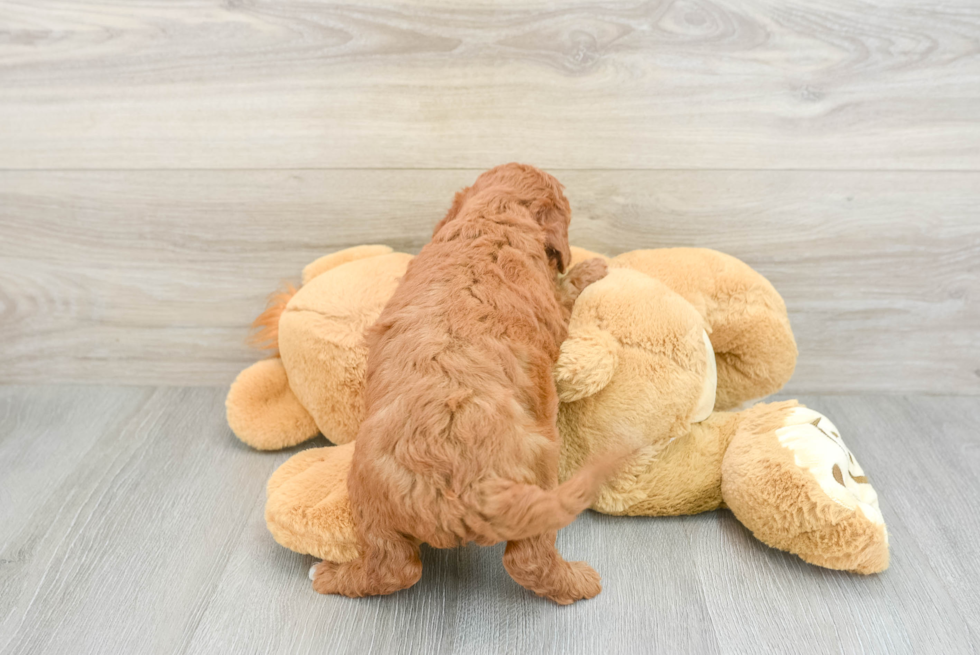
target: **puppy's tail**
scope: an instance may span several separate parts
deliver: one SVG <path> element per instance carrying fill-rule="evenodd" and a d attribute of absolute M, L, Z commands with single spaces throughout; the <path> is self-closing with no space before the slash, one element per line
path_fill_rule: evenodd
<path fill-rule="evenodd" d="M 505 480 L 496 481 L 485 491 L 486 495 L 480 508 L 491 541 L 510 541 L 523 539 L 563 528 L 573 522 L 577 515 L 590 506 L 603 483 L 620 469 L 626 461 L 638 449 L 631 446 L 609 452 L 591 459 L 568 480 L 552 490 L 545 490 L 538 486 Z"/>
<path fill-rule="evenodd" d="M 269 296 L 266 309 L 251 324 L 252 332 L 247 340 L 248 345 L 262 350 L 271 351 L 272 356 L 278 356 L 278 331 L 280 318 L 289 300 L 296 294 L 297 290 L 292 284 L 284 283 L 281 288 Z"/>

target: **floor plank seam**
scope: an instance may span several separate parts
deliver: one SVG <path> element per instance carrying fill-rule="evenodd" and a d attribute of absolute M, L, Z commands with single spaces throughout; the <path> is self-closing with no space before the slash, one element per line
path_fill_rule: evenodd
<path fill-rule="evenodd" d="M 707 616 L 710 623 L 711 631 L 717 648 L 717 652 L 722 652 L 721 644 L 721 640 L 715 620 L 710 607 L 706 600 L 707 586 L 700 567 L 695 562 L 693 567 L 698 577 L 698 594 L 704 611 L 704 615 Z M 692 555 L 696 550 L 695 544 L 692 539 L 691 534 L 691 526 L 688 522 L 684 527 L 683 531 L 689 547 L 689 551 Z"/>
<path fill-rule="evenodd" d="M 232 559 L 231 555 L 237 544 L 241 542 L 242 537 L 249 525 L 248 517 L 252 516 L 256 509 L 256 506 L 265 502 L 265 485 L 260 483 L 253 501 L 249 507 L 249 511 L 242 514 L 246 517 L 240 524 L 233 538 L 228 541 L 232 544 L 227 557 L 225 557 L 220 571 L 214 576 L 215 582 L 211 587 L 208 599 L 201 607 L 197 618 L 184 643 L 179 650 L 180 655 L 186 655 L 200 629 L 208 610 L 216 597 Z M 266 480 L 270 477 L 275 467 L 274 459 L 262 479 Z"/>

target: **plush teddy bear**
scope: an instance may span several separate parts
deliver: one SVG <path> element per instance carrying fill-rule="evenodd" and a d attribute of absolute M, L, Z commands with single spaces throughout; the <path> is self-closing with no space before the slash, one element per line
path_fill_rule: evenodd
<path fill-rule="evenodd" d="M 740 411 L 729 411 L 778 390 L 792 376 L 797 352 L 783 301 L 766 279 L 737 259 L 712 250 L 675 248 L 629 252 L 607 260 L 610 274 L 584 291 L 575 305 L 555 373 L 560 400 L 561 478 L 566 479 L 591 455 L 615 447 L 618 440 L 641 434 L 645 445 L 601 490 L 592 508 L 607 514 L 660 516 L 690 514 L 726 507 L 762 541 L 825 567 L 868 574 L 888 567 L 887 534 L 874 490 L 830 419 L 793 401 L 755 405 Z M 377 317 L 412 257 L 383 246 L 361 246 L 322 257 L 304 270 L 301 290 L 277 298 L 258 322 L 269 345 L 278 345 L 280 357 L 261 361 L 242 372 L 227 395 L 228 422 L 240 439 L 261 450 L 295 445 L 320 433 L 339 446 L 304 450 L 285 462 L 268 481 L 267 525 L 278 542 L 291 549 L 335 561 L 351 560 L 358 553 L 345 481 L 363 408 L 361 395 L 367 354 L 360 335 Z M 573 248 L 573 264 L 596 254 Z"/>

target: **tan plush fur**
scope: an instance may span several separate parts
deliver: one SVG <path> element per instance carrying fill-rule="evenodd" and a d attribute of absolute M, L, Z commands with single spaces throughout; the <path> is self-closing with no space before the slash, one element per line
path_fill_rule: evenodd
<path fill-rule="evenodd" d="M 791 410 L 800 406 L 794 401 L 758 406 L 742 413 L 737 431 L 725 454 L 722 469 L 722 494 L 725 502 L 739 520 L 763 542 L 798 555 L 806 561 L 821 566 L 867 574 L 879 572 L 887 568 L 889 561 L 888 539 L 885 525 L 872 522 L 860 509 L 851 509 L 836 502 L 827 502 L 827 496 L 813 476 L 799 466 L 790 450 L 780 445 L 777 433 L 787 422 Z M 841 476 L 854 476 L 846 465 Z"/>
<path fill-rule="evenodd" d="M 722 375 L 720 361 L 716 404 L 742 401 L 761 390 L 776 391 L 792 370 L 796 352 L 782 301 L 745 266 L 739 281 L 694 283 L 679 273 L 656 280 L 624 265 L 631 262 L 650 272 L 653 262 L 694 260 L 688 270 L 704 269 L 706 262 L 720 262 L 722 270 L 738 269 L 715 253 L 642 251 L 610 260 L 610 274 L 584 291 L 577 302 L 555 371 L 560 395 L 559 425 L 563 438 L 561 476 L 571 475 L 592 453 L 605 451 L 622 439 L 618 424 L 640 429 L 646 444 L 619 473 L 602 487 L 592 508 L 610 514 L 647 515 L 690 514 L 727 506 L 765 543 L 794 553 L 813 564 L 865 573 L 883 570 L 889 561 L 885 524 L 872 522 L 865 513 L 878 514 L 876 497 L 869 484 L 853 482 L 866 478 L 833 429 L 808 425 L 825 419 L 812 411 L 807 417 L 802 441 L 816 445 L 812 452 L 792 451 L 780 441 L 780 431 L 791 423 L 796 402 L 755 406 L 737 413 L 716 411 L 700 421 L 695 415 L 708 356 L 699 337 L 704 328 L 739 354 L 728 362 L 745 361 L 738 375 Z M 809 468 L 829 468 L 835 456 L 840 461 L 838 474 L 851 488 L 825 474 L 824 479 L 840 495 L 830 496 Z M 749 327 L 716 308 L 720 306 L 739 306 L 741 315 L 761 318 L 760 334 L 738 334 Z M 785 349 L 772 358 L 783 363 L 771 369 L 761 365 L 766 347 Z M 712 308 L 701 312 L 667 282 Z"/>
<path fill-rule="evenodd" d="M 391 247 L 383 245 L 363 245 L 349 248 L 329 254 L 319 258 L 305 267 L 302 273 L 302 279 L 304 286 L 319 275 L 349 262 L 390 254 L 394 251 Z"/>
<path fill-rule="evenodd" d="M 319 430 L 313 418 L 295 395 L 289 382 L 282 360 L 277 357 L 257 362 L 240 373 L 231 388 L 226 400 L 227 419 L 232 430 L 245 442 L 260 450 L 276 450 L 292 446 L 312 438 L 318 434 Z"/>
<path fill-rule="evenodd" d="M 319 259 L 303 271 L 306 281 L 281 310 L 275 346 L 281 357 L 280 365 L 260 363 L 243 371 L 230 389 L 226 403 L 229 424 L 238 437 L 253 447 L 264 450 L 287 447 L 312 438 L 319 431 L 334 443 L 346 443 L 354 439 L 363 419 L 363 389 L 367 355 L 364 332 L 377 319 L 405 271 L 412 256 L 393 252 L 387 246 L 363 246 Z"/>
<path fill-rule="evenodd" d="M 621 443 L 629 427 L 642 433 L 645 445 L 599 490 L 592 507 L 605 513 L 636 515 L 678 515 L 728 507 L 763 542 L 794 553 L 817 565 L 865 573 L 883 570 L 888 564 L 887 531 L 878 514 L 873 489 L 833 428 L 807 414 L 804 437 L 829 451 L 792 449 L 786 430 L 803 420 L 793 414 L 804 409 L 793 403 L 761 404 L 739 412 L 717 411 L 776 390 L 787 381 L 795 364 L 796 350 L 783 302 L 770 284 L 749 267 L 718 252 L 693 249 L 639 251 L 608 259 L 609 275 L 585 289 L 576 302 L 554 371 L 559 398 L 558 425 L 561 436 L 560 479 L 568 479 L 593 455 Z M 266 513 L 274 536 L 287 546 L 328 559 L 354 537 L 345 524 L 330 518 L 350 511 L 342 494 L 300 483 L 293 495 L 270 494 Z M 709 356 L 718 364 L 714 412 L 700 417 L 698 406 L 710 379 Z M 340 471 L 326 447 L 316 465 Z M 594 258 L 594 253 L 571 247 L 572 263 Z M 293 516 L 289 530 L 280 527 L 279 514 Z M 837 453 L 839 469 L 830 469 L 829 453 Z M 708 333 L 715 353 L 705 350 L 704 334 Z"/>
<path fill-rule="evenodd" d="M 278 336 L 280 319 L 288 304 L 297 293 L 297 289 L 287 281 L 281 289 L 270 296 L 266 308 L 252 323 L 253 333 L 248 340 L 249 344 L 259 349 L 272 351 L 275 355 L 279 354 L 279 341 Z M 303 285 L 306 285 L 317 276 L 348 262 L 392 253 L 393 251 L 389 246 L 379 245 L 364 245 L 350 248 L 321 257 L 304 268 L 302 276 Z"/>
<path fill-rule="evenodd" d="M 288 548 L 335 562 L 350 561 L 358 555 L 358 550 L 353 518 L 346 484 L 355 445 L 351 443 L 340 446 L 305 450 L 292 457 L 275 471 L 267 484 L 267 498 L 266 519 L 278 542 Z"/>
<path fill-rule="evenodd" d="M 721 410 L 730 409 L 775 392 L 792 376 L 797 357 L 797 349 L 783 300 L 768 281 L 740 260 L 715 250 L 692 248 L 665 249 L 632 251 L 613 258 L 609 265 L 639 271 L 661 281 L 695 308 L 708 326 L 712 345 L 715 351 L 718 374 L 718 387 L 715 408 Z"/>

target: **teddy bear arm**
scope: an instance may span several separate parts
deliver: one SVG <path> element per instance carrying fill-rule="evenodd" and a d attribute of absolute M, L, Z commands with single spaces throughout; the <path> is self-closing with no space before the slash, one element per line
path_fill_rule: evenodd
<path fill-rule="evenodd" d="M 717 371 L 716 410 L 727 410 L 736 408 L 751 400 L 760 399 L 781 389 L 790 379 L 795 369 L 798 350 L 785 311 L 775 310 L 762 305 L 743 305 L 738 307 L 731 303 L 710 336 L 715 350 Z"/>
<path fill-rule="evenodd" d="M 242 371 L 232 385 L 226 398 L 226 412 L 229 425 L 237 437 L 247 444 L 259 450 L 276 450 L 296 445 L 316 436 L 319 431 L 313 418 L 299 401 L 291 388 L 281 359 L 277 357 L 259 361 Z"/>
<path fill-rule="evenodd" d="M 617 366 L 619 343 L 613 336 L 598 327 L 590 325 L 573 326 L 567 339 L 562 343 L 560 355 L 554 370 L 555 380 L 559 398 L 563 402 L 573 402 L 594 394 L 605 387 L 613 377 Z"/>

